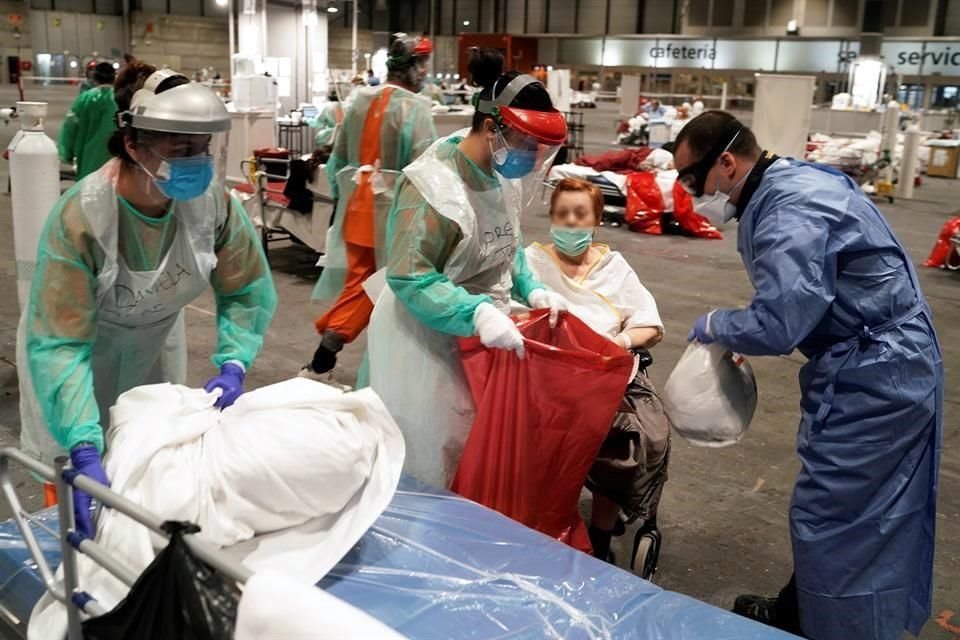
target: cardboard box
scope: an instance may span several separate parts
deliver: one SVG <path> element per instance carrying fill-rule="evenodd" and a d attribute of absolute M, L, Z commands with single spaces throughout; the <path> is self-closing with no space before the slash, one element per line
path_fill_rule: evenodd
<path fill-rule="evenodd" d="M 936 140 L 927 142 L 930 148 L 930 152 L 927 169 L 928 176 L 952 178 L 956 178 L 958 173 L 958 161 L 960 161 L 960 141 L 944 140 Z"/>

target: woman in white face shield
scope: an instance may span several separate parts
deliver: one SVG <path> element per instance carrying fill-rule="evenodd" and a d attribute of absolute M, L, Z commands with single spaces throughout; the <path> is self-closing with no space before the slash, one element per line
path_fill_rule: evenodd
<path fill-rule="evenodd" d="M 485 346 L 523 353 L 522 335 L 507 315 L 511 296 L 531 307 L 552 309 L 554 321 L 564 302 L 531 276 L 520 246 L 520 213 L 524 202 L 549 165 L 558 148 L 566 140 L 566 124 L 562 114 L 554 109 L 545 87 L 530 76 L 511 73 L 501 75 L 502 57 L 489 49 L 470 62 L 474 80 L 482 86 L 472 128 L 435 142 L 419 159 L 404 169 L 388 224 L 387 288 L 376 303 L 369 334 L 370 382 L 400 426 L 407 444 L 405 469 L 424 482 L 447 487 L 456 470 L 475 412 L 459 358 L 455 337 L 478 335 Z"/>
<path fill-rule="evenodd" d="M 217 349 L 212 361 L 221 371 L 206 387 L 218 407 L 227 407 L 242 393 L 245 374 L 257 355 L 277 303 L 274 285 L 256 233 L 240 206 L 229 198 L 218 175 L 231 119 L 221 101 L 210 90 L 172 72 L 137 63 L 126 66 L 116 82 L 119 129 L 109 143 L 114 158 L 63 195 L 50 215 L 42 237 L 29 305 L 23 314 L 18 333 L 18 361 L 26 364 L 20 368 L 22 446 L 45 463 L 69 451 L 74 469 L 104 483 L 108 482 L 101 463 L 109 410 L 121 393 L 140 385 L 164 382 L 186 383 L 186 348 L 182 309 L 212 285 L 217 301 Z M 89 511 L 90 497 L 76 490 L 75 505 L 78 532 L 88 537 L 94 534 Z"/>

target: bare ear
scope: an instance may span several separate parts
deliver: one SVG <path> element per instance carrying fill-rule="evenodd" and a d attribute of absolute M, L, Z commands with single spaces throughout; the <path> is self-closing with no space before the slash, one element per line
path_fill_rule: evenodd
<path fill-rule="evenodd" d="M 721 168 L 731 177 L 736 170 L 736 159 L 734 155 L 728 151 L 721 154 L 720 160 Z"/>
<path fill-rule="evenodd" d="M 124 135 L 123 140 L 124 148 L 128 156 L 135 161 L 138 161 L 136 150 L 136 144 L 132 135 Z"/>

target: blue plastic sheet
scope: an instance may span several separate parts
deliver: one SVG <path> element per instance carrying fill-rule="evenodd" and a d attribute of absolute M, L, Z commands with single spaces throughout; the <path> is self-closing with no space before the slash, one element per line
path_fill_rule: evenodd
<path fill-rule="evenodd" d="M 780 640 L 793 637 L 679 594 L 669 592 L 529 529 L 479 505 L 404 477 L 390 506 L 358 544 L 320 584 L 323 589 L 364 610 L 412 639 L 594 638 L 688 640 Z M 0 604 L 25 621 L 43 588 L 14 522 L 0 524 Z M 43 550 L 52 566 L 59 562 L 57 542 L 41 532 Z M 56 527 L 55 509 L 42 514 L 48 525 Z"/>

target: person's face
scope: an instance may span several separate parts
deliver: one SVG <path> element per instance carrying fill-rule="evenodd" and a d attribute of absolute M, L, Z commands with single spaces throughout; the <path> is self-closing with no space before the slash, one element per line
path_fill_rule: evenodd
<path fill-rule="evenodd" d="M 414 65 L 411 73 L 411 77 L 413 80 L 413 88 L 417 91 L 423 88 L 426 77 L 428 73 L 428 57 L 416 57 Z"/>
<path fill-rule="evenodd" d="M 558 195 L 550 215 L 552 224 L 557 227 L 576 228 L 595 228 L 598 222 L 593 200 L 587 192 L 581 191 L 563 191 Z"/>
<path fill-rule="evenodd" d="M 712 195 L 719 190 L 726 193 L 730 190 L 735 182 L 734 178 L 738 171 L 739 160 L 728 151 L 724 151 L 707 171 L 705 180 L 703 184 L 703 195 Z M 699 159 L 692 152 L 688 143 L 684 141 L 675 149 L 674 160 L 675 167 L 681 174 L 688 168 L 698 163 Z"/>
<path fill-rule="evenodd" d="M 212 136 L 208 134 L 168 134 L 170 135 L 151 136 L 134 144 L 127 138 L 127 150 L 131 157 L 138 161 L 150 174 L 155 174 L 164 159 L 182 158 L 210 154 Z"/>
<path fill-rule="evenodd" d="M 654 100 L 651 102 L 651 106 L 653 110 L 657 110 L 661 107 L 661 103 L 657 100 Z"/>

